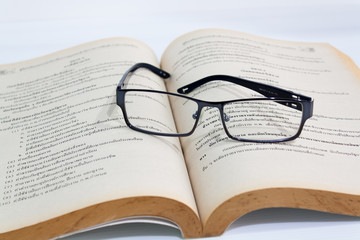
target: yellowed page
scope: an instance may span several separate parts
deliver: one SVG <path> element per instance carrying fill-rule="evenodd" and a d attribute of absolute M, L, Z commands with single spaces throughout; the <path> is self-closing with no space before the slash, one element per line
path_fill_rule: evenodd
<path fill-rule="evenodd" d="M 360 104 L 360 80 L 347 65 L 352 64 L 339 57 L 335 49 L 327 44 L 291 42 L 272 40 L 236 32 L 221 30 L 201 30 L 181 37 L 174 41 L 164 53 L 161 63 L 162 68 L 172 74 L 171 80 L 167 82 L 168 91 L 175 91 L 181 87 L 203 77 L 214 74 L 228 74 L 276 86 L 309 96 L 314 99 L 314 116 L 307 121 L 300 137 L 292 142 L 273 144 L 260 144 L 241 142 L 227 139 L 216 111 L 210 110 L 203 111 L 200 124 L 193 135 L 181 139 L 201 218 L 205 223 L 213 210 L 226 200 L 234 196 L 248 191 L 269 188 L 298 188 L 317 189 L 354 194 L 360 194 Z M 215 83 L 187 95 L 207 100 L 225 100 L 240 97 L 233 86 L 225 86 Z M 181 126 L 184 117 L 177 116 L 176 123 Z"/>
<path fill-rule="evenodd" d="M 30 61 L 0 66 L 0 197 L 0 233 L 31 225 L 88 206 L 115 199 L 140 196 L 155 196 L 174 199 L 185 204 L 197 212 L 182 152 L 177 138 L 164 138 L 139 133 L 129 129 L 125 124 L 120 108 L 116 104 L 115 91 L 118 83 L 125 71 L 136 62 L 147 62 L 158 66 L 158 61 L 150 48 L 137 41 L 119 38 L 93 42 Z M 163 79 L 152 76 L 147 77 L 147 73 L 140 70 L 133 82 L 142 81 L 142 88 L 156 88 L 165 89 Z M 164 124 L 174 124 L 170 108 L 164 119 Z M 154 103 L 150 101 L 146 107 L 152 107 Z"/>

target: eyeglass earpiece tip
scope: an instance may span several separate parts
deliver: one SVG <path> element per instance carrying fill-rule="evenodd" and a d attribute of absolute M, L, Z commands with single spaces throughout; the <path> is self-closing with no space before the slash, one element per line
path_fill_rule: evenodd
<path fill-rule="evenodd" d="M 169 78 L 170 76 L 170 74 L 164 71 L 160 71 L 160 73 L 161 77 L 165 78 Z"/>

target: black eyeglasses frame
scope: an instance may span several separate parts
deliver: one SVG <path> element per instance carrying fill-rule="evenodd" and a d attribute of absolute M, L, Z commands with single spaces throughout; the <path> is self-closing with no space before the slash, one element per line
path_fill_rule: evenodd
<path fill-rule="evenodd" d="M 162 91 L 146 89 L 123 89 L 126 78 L 127 79 L 128 75 L 140 68 L 145 68 L 151 71 L 155 74 L 164 79 L 169 78 L 170 74 L 152 65 L 145 63 L 137 63 L 124 73 L 117 87 L 116 96 L 117 94 L 117 104 L 121 109 L 124 116 L 124 120 L 128 127 L 136 131 L 148 134 L 171 137 L 184 137 L 193 134 L 196 128 L 200 118 L 200 114 L 196 116 L 193 128 L 188 133 L 168 133 L 154 132 L 142 129 L 135 126 L 130 123 L 125 106 L 125 94 L 128 92 L 147 92 L 171 95 L 191 100 L 197 103 L 198 107 L 197 113 L 201 113 L 202 109 L 205 107 L 213 107 L 219 110 L 222 123 L 225 132 L 230 139 L 239 141 L 252 142 L 273 143 L 293 140 L 300 136 L 306 120 L 313 116 L 313 99 L 309 97 L 287 90 L 265 84 L 255 82 L 237 77 L 226 75 L 212 75 L 201 79 L 182 87 L 177 90 L 178 93 L 174 93 Z M 271 101 L 279 103 L 298 110 L 302 110 L 302 116 L 298 130 L 295 135 L 286 138 L 266 140 L 248 139 L 244 139 L 232 136 L 226 127 L 223 109 L 225 105 L 234 102 L 240 102 L 242 101 Z M 219 80 L 231 82 L 253 90 L 265 96 L 267 98 L 255 98 L 237 99 L 226 101 L 206 101 L 183 95 L 189 93 L 198 87 L 204 84 L 215 80 Z"/>

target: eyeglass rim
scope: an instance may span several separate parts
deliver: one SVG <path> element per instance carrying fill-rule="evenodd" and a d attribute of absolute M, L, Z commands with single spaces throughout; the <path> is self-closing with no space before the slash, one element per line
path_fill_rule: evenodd
<path fill-rule="evenodd" d="M 257 98 L 235 99 L 224 101 L 206 101 L 175 93 L 168 92 L 156 90 L 146 89 L 118 89 L 117 104 L 121 109 L 123 113 L 125 122 L 128 127 L 139 132 L 155 135 L 163 136 L 176 137 L 184 137 L 193 134 L 196 128 L 200 118 L 200 114 L 196 117 L 195 121 L 191 130 L 185 133 L 168 133 L 154 132 L 139 128 L 133 125 L 129 119 L 125 105 L 125 94 L 128 92 L 147 92 L 170 95 L 175 96 L 193 101 L 197 104 L 197 111 L 201 112 L 204 107 L 215 107 L 219 109 L 222 123 L 224 129 L 228 137 L 234 140 L 240 141 L 253 142 L 280 142 L 289 141 L 294 139 L 298 137 L 301 133 L 304 125 L 307 119 L 311 117 L 305 110 L 309 103 L 307 100 L 283 98 Z M 289 103 L 292 102 L 296 103 L 301 104 L 303 110 L 301 111 L 302 115 L 298 130 L 295 135 L 286 138 L 266 140 L 264 139 L 254 140 L 256 139 L 239 138 L 234 136 L 228 131 L 223 114 L 224 114 L 224 105 L 235 102 L 252 102 L 254 101 L 284 101 Z"/>

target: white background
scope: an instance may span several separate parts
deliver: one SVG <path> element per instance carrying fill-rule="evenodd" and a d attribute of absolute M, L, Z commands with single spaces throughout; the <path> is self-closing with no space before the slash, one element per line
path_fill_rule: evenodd
<path fill-rule="evenodd" d="M 30 0 L 0 0 L 0 64 L 10 63 L 30 59 L 79 44 L 103 38 L 122 36 L 135 38 L 144 42 L 152 48 L 160 59 L 161 55 L 170 42 L 180 35 L 201 28 L 225 28 L 267 37 L 286 40 L 322 42 L 328 42 L 348 55 L 360 66 L 360 0 L 303 0 L 299 1 L 263 0 L 232 1 L 226 0 L 195 0 L 163 1 L 159 0 L 127 1 L 103 0 Z M 257 239 L 276 240 L 325 239 L 329 240 L 346 239 L 360 239 L 360 218 L 343 216 L 304 210 L 284 209 L 267 209 L 248 214 L 235 222 L 223 236 L 210 239 L 243 239 L 250 240 Z M 148 224 L 125 224 L 78 235 L 67 238 L 67 240 L 104 239 L 180 239 L 180 231 L 167 227 Z"/>

